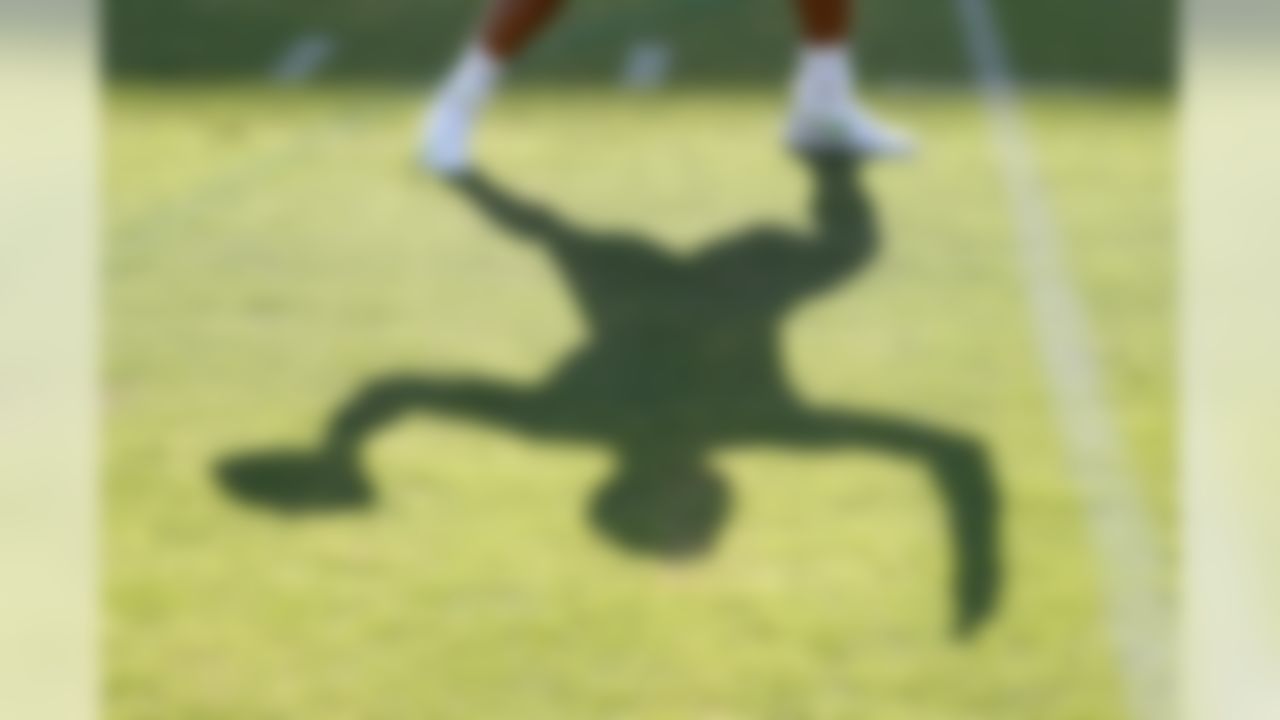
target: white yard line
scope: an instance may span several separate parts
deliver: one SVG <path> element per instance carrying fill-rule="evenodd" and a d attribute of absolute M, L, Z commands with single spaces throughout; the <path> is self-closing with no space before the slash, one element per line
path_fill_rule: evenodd
<path fill-rule="evenodd" d="M 1118 430 L 1112 421 L 1085 311 L 1068 272 L 1061 235 L 1050 208 L 1019 107 L 1017 89 L 1005 51 L 999 27 L 988 0 L 955 0 L 969 53 L 991 123 L 1000 170 L 1009 194 L 1017 230 L 1021 269 L 1031 305 L 1039 350 L 1046 368 L 1058 425 L 1065 444 L 1070 476 L 1077 485 L 1103 571 L 1104 592 L 1112 635 L 1125 680 L 1131 713 L 1142 720 L 1170 720 L 1175 717 L 1171 599 L 1162 581 L 1167 568 Z"/>

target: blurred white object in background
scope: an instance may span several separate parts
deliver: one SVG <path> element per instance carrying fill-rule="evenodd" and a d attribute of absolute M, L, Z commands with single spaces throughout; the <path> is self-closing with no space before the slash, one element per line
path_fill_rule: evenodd
<path fill-rule="evenodd" d="M 274 82 L 284 85 L 296 85 L 304 83 L 313 78 L 330 62 L 336 53 L 337 43 L 331 34 L 321 32 L 307 32 L 288 45 L 272 67 L 270 75 Z"/>
<path fill-rule="evenodd" d="M 673 62 L 674 55 L 670 46 L 661 40 L 647 39 L 633 42 L 624 56 L 621 81 L 624 87 L 642 91 L 656 90 L 666 84 Z"/>

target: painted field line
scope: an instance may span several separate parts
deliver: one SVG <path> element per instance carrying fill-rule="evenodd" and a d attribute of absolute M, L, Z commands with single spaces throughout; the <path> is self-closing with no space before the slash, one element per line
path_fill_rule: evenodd
<path fill-rule="evenodd" d="M 1007 187 L 1015 221 L 1022 274 L 1029 296 L 1039 351 L 1046 368 L 1056 418 L 1065 446 L 1070 476 L 1077 485 L 1095 548 L 1100 557 L 1109 623 L 1133 716 L 1142 720 L 1169 720 L 1176 717 L 1173 675 L 1173 607 L 1164 579 L 1167 566 L 1120 436 L 1108 410 L 1105 389 L 1084 307 L 1075 291 L 1063 255 L 1063 241 L 1047 199 L 1018 102 L 1018 94 L 997 21 L 987 0 L 955 0 L 968 50 L 990 121 L 1001 174 Z"/>

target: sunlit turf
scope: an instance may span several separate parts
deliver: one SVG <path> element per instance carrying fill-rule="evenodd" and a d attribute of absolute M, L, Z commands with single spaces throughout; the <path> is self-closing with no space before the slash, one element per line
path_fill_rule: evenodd
<path fill-rule="evenodd" d="M 866 177 L 881 219 L 884 247 L 873 269 L 786 319 L 784 356 L 795 391 L 813 406 L 880 410 L 966 430 L 985 442 L 999 469 L 1007 579 L 1002 608 L 976 638 L 960 643 L 949 634 L 948 558 L 940 510 L 918 467 L 857 451 L 734 450 L 716 457 L 737 490 L 738 510 L 715 554 L 678 567 L 628 556 L 602 541 L 584 519 L 584 505 L 613 462 L 606 447 L 537 441 L 506 430 L 439 417 L 414 418 L 385 433 L 365 453 L 382 501 L 369 512 L 287 519 L 234 502 L 215 485 L 212 465 L 230 452 L 282 446 L 312 447 L 331 412 L 364 381 L 394 370 L 473 374 L 535 384 L 584 338 L 581 318 L 546 257 L 503 236 L 441 184 L 414 171 L 408 152 L 420 97 L 397 90 L 168 89 L 134 86 L 112 92 L 107 113 L 107 706 L 111 718 L 548 718 L 1110 719 L 1125 716 L 1084 515 L 1063 467 L 1015 254 L 1013 228 L 980 106 L 966 92 L 877 95 L 875 105 L 922 136 L 926 150 L 914 164 L 871 167 Z M 806 179 L 776 144 L 779 98 L 763 93 L 702 92 L 645 97 L 543 90 L 504 98 L 485 134 L 484 159 L 496 178 L 590 227 L 642 228 L 674 253 L 693 254 L 725 231 L 759 221 L 806 225 Z M 1115 414 L 1155 512 L 1168 528 L 1172 517 L 1170 389 L 1171 288 L 1169 102 L 1161 97 L 1073 94 L 1028 101 L 1047 188 L 1070 245 L 1071 268 L 1092 315 Z"/>

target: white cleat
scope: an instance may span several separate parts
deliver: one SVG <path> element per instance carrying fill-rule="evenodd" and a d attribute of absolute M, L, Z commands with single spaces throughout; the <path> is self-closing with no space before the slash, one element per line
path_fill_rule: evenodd
<path fill-rule="evenodd" d="M 472 139 L 476 122 L 476 111 L 464 103 L 443 96 L 430 110 L 424 124 L 420 143 L 419 158 L 424 168 L 434 173 L 447 177 L 453 177 L 466 173 L 472 166 Z"/>
<path fill-rule="evenodd" d="M 786 126 L 786 142 L 794 150 L 804 153 L 837 153 L 869 158 L 906 158 L 916 153 L 916 143 L 911 137 L 900 131 L 886 126 L 849 103 L 828 111 L 800 110 L 793 113 Z"/>

